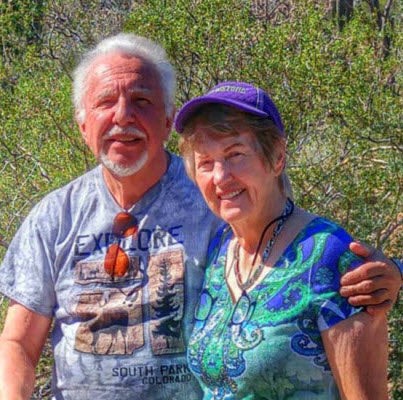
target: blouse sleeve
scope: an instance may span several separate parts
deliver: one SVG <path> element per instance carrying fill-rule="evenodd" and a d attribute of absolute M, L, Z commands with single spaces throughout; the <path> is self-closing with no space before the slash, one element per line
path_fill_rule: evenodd
<path fill-rule="evenodd" d="M 227 225 L 222 225 L 216 232 L 212 238 L 208 246 L 207 257 L 206 256 L 207 261 L 206 264 L 207 266 L 214 262 L 215 258 L 216 258 L 219 251 L 224 240 L 224 236 L 227 230 Z"/>
<path fill-rule="evenodd" d="M 347 298 L 342 297 L 339 293 L 341 276 L 348 271 L 354 269 L 362 263 L 362 258 L 357 256 L 349 250 L 349 244 L 352 240 L 350 236 L 342 229 L 337 226 L 337 230 L 331 233 L 326 235 L 326 243 L 319 261 L 312 266 L 310 273 L 310 283 L 312 299 L 312 303 L 316 309 L 317 321 L 317 325 L 320 331 L 326 330 L 338 323 L 363 310 L 362 307 L 354 307 L 350 305 Z"/>

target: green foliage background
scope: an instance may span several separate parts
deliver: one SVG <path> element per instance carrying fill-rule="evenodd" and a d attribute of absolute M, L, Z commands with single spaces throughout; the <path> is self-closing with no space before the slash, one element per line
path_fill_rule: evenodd
<path fill-rule="evenodd" d="M 255 83 L 271 93 L 282 114 L 288 135 L 289 160 L 288 167 L 298 205 L 337 221 L 356 237 L 382 247 L 385 252 L 402 258 L 403 230 L 402 117 L 401 22 L 402 6 L 398 1 L 387 15 L 384 1 L 373 12 L 365 1 L 357 2 L 352 18 L 344 22 L 343 30 L 323 1 L 289 1 L 262 16 L 247 0 L 149 0 L 129 2 L 121 1 L 29 1 L 17 0 L 0 2 L 1 61 L 0 75 L 0 259 L 20 223 L 31 207 L 47 192 L 67 182 L 96 163 L 83 145 L 73 119 L 73 111 L 70 104 L 71 72 L 78 53 L 99 38 L 123 29 L 155 39 L 164 46 L 176 68 L 178 79 L 177 106 L 223 80 L 243 80 Z M 403 400 L 403 380 L 402 373 L 403 351 L 402 304 L 398 303 L 390 315 L 390 359 L 389 378 L 391 399 Z M 47 398 L 50 362 L 48 346 L 40 366 L 36 398 Z M 168 147 L 177 151 L 177 136 L 174 132 Z M 0 326 L 4 311 L 4 302 L 0 309 Z M 384 23 L 380 25 L 379 15 L 384 16 Z"/>

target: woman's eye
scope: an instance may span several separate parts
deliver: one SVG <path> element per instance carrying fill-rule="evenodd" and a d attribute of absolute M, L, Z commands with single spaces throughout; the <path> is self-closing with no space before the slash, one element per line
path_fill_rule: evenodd
<path fill-rule="evenodd" d="M 234 153 L 230 153 L 227 157 L 227 159 L 231 160 L 235 160 L 239 158 L 243 157 L 244 154 L 240 152 L 232 152 Z"/>
<path fill-rule="evenodd" d="M 200 169 L 207 169 L 212 167 L 213 163 L 211 160 L 202 160 L 197 163 L 197 168 Z"/>

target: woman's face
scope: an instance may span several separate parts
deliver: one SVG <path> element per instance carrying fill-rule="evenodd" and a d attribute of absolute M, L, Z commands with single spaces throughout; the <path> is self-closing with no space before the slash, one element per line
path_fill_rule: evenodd
<path fill-rule="evenodd" d="M 220 136 L 209 134 L 206 128 L 196 126 L 195 131 L 194 155 L 195 159 L 195 179 L 208 205 L 213 212 L 230 224 L 247 221 L 251 225 L 265 217 L 268 202 L 273 193 L 279 191 L 278 178 L 282 171 L 282 160 L 275 161 L 272 169 L 269 164 L 264 162 L 258 152 L 256 140 L 252 133 L 247 130 L 231 135 Z"/>

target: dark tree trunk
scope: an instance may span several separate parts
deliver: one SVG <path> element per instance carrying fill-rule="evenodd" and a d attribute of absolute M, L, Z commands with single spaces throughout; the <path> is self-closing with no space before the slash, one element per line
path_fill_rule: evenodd
<path fill-rule="evenodd" d="M 340 30 L 342 30 L 345 24 L 349 21 L 352 16 L 354 7 L 354 0 L 331 0 L 331 3 L 332 13 L 335 18 L 337 18 L 338 25 Z"/>

